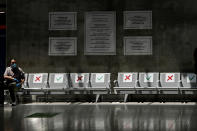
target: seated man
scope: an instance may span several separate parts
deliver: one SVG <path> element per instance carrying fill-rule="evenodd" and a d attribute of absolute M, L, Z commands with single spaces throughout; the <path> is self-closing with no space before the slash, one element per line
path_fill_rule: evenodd
<path fill-rule="evenodd" d="M 15 91 L 17 91 L 20 87 L 21 89 L 21 86 L 25 79 L 24 73 L 21 68 L 17 66 L 16 61 L 15 59 L 11 59 L 11 63 L 10 67 L 7 67 L 4 74 L 4 77 L 6 81 L 6 84 L 9 90 L 11 99 L 12 101 L 12 106 L 15 106 L 16 104 L 16 100 Z"/>

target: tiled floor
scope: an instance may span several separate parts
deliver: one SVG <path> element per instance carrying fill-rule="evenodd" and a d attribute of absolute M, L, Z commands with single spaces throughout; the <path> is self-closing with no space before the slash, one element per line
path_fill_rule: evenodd
<path fill-rule="evenodd" d="M 4 107 L 4 131 L 44 131 L 48 130 L 53 131 L 197 131 L 197 105 L 194 103 L 189 103 L 185 104 L 179 103 L 167 103 L 163 104 L 157 103 L 126 103 L 128 104 L 120 103 L 101 103 L 97 104 L 93 103 L 54 103 L 50 104 L 44 103 L 36 103 L 31 104 L 27 104 L 19 105 L 15 107 L 7 106 Z M 25 118 L 25 117 L 34 113 L 47 113 L 45 112 L 56 113 L 60 113 L 52 118 Z"/>

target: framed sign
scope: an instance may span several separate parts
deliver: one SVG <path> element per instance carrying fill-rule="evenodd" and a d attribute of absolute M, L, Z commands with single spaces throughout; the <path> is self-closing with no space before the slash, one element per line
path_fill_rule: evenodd
<path fill-rule="evenodd" d="M 124 55 L 152 55 L 152 36 L 130 36 L 128 37 L 124 37 Z"/>
<path fill-rule="evenodd" d="M 48 55 L 51 56 L 64 56 L 68 55 L 69 56 L 73 56 L 77 55 L 77 38 L 75 37 L 49 37 L 49 48 Z"/>
<path fill-rule="evenodd" d="M 124 29 L 152 29 L 152 11 L 124 11 Z"/>
<path fill-rule="evenodd" d="M 76 30 L 77 28 L 77 13 L 75 12 L 49 12 L 49 30 Z"/>
<path fill-rule="evenodd" d="M 116 17 L 115 12 L 107 11 L 101 11 L 99 12 L 86 12 L 85 19 L 85 45 L 84 49 L 85 55 L 115 55 L 116 53 Z"/>

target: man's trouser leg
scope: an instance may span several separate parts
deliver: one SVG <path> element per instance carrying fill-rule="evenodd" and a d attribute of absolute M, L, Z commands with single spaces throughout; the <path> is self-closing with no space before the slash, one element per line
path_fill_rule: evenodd
<path fill-rule="evenodd" d="M 8 88 L 10 93 L 10 98 L 11 96 L 12 103 L 16 102 L 15 87 L 16 89 L 16 82 L 13 82 L 8 84 Z"/>

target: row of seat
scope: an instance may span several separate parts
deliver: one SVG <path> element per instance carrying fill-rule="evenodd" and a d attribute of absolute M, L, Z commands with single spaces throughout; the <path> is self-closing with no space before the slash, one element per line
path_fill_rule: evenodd
<path fill-rule="evenodd" d="M 128 95 L 131 94 L 177 94 L 181 93 L 188 94 L 194 94 L 197 89 L 196 82 L 196 74 L 192 73 L 182 73 L 174 72 L 170 73 L 148 72 L 149 73 L 143 72 L 119 72 L 117 78 L 118 79 L 113 81 L 115 86 L 112 87 L 110 82 L 111 82 L 110 78 L 111 74 L 109 73 L 48 73 L 25 73 L 25 80 L 24 84 L 22 88 L 23 89 L 23 93 L 27 91 L 31 94 L 46 94 L 44 93 L 53 94 L 65 94 L 69 92 L 67 91 L 71 91 L 74 93 L 90 93 L 97 94 L 96 102 L 101 94 L 106 94 L 114 92 L 116 94 L 124 94 L 125 96 L 124 101 L 126 102 Z"/>

